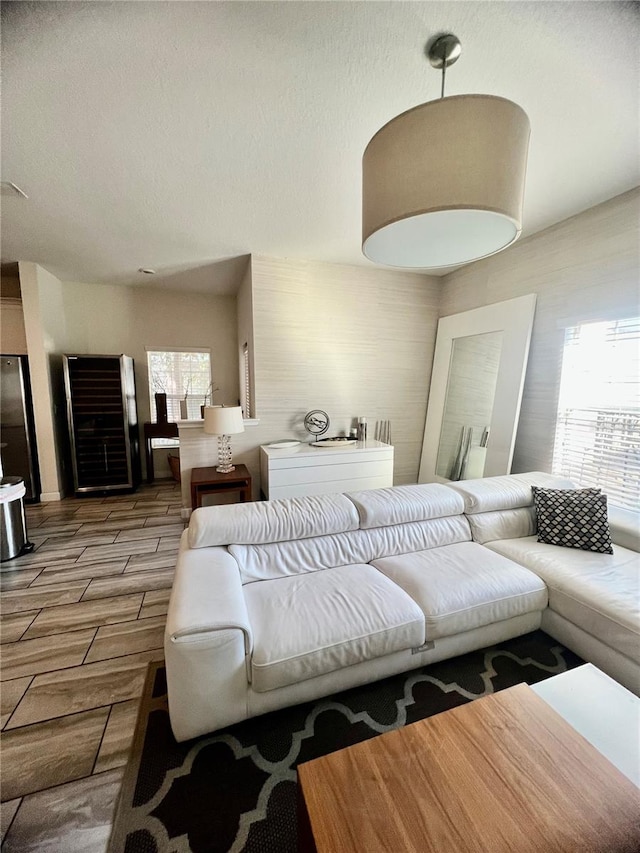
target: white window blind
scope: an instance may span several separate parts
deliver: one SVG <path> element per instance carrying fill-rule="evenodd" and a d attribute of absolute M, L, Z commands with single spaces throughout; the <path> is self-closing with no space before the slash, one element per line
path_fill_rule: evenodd
<path fill-rule="evenodd" d="M 609 503 L 637 511 L 640 500 L 640 318 L 630 318 L 618 321 L 591 323 L 566 329 L 553 464 L 553 472 L 571 479 L 582 486 L 598 486 L 607 494 Z"/>
<path fill-rule="evenodd" d="M 242 350 L 243 389 L 243 409 L 245 418 L 251 418 L 253 406 L 252 402 L 251 389 L 250 361 L 248 344 L 244 343 Z"/>
<path fill-rule="evenodd" d="M 211 367 L 209 350 L 154 350 L 148 349 L 147 354 L 152 421 L 156 421 L 155 392 L 167 393 L 167 413 L 169 422 L 181 419 L 180 401 L 186 399 L 188 419 L 197 419 L 201 417 L 200 406 L 211 403 Z"/>

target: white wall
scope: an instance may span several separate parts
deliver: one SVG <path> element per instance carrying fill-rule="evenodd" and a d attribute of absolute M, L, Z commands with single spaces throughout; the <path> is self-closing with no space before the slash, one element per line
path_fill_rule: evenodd
<path fill-rule="evenodd" d="M 551 470 L 563 345 L 566 328 L 584 322 L 633 316 L 640 312 L 638 283 L 639 271 L 640 189 L 635 189 L 518 243 L 501 253 L 444 277 L 440 315 L 445 316 L 530 293 L 537 293 L 537 305 L 512 471 Z"/>

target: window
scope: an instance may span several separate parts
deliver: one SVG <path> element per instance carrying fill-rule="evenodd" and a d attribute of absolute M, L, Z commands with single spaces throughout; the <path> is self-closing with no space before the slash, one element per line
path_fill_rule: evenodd
<path fill-rule="evenodd" d="M 212 384 L 211 375 L 210 351 L 203 349 L 165 350 L 147 348 L 147 354 L 152 421 L 156 421 L 155 393 L 167 393 L 167 415 L 169 421 L 175 421 L 185 417 L 181 412 L 181 401 L 186 401 L 187 415 L 188 419 L 197 419 L 201 417 L 200 407 L 211 403 Z"/>
<path fill-rule="evenodd" d="M 242 375 L 242 381 L 241 385 L 242 391 L 242 406 L 244 417 L 248 419 L 252 417 L 252 412 L 253 408 L 251 390 L 251 384 L 250 361 L 249 348 L 246 342 L 242 348 L 242 363 L 241 367 Z"/>
<path fill-rule="evenodd" d="M 582 486 L 599 486 L 607 495 L 611 504 L 630 509 L 637 509 L 640 498 L 640 391 L 638 379 L 640 374 L 640 318 L 584 324 L 566 330 L 553 465 L 553 472 L 572 479 Z"/>

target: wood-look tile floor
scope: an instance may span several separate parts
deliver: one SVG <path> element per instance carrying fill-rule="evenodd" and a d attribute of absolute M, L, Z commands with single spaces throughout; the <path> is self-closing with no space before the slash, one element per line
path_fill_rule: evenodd
<path fill-rule="evenodd" d="M 66 500 L 26 507 L 28 537 L 36 546 L 33 553 L 0 564 L 0 829 L 3 853 L 79 851 L 86 853 L 105 853 L 114 807 L 128 755 L 148 663 L 163 658 L 163 634 L 179 541 L 182 531 L 180 486 L 172 481 L 160 481 L 127 495 Z"/>

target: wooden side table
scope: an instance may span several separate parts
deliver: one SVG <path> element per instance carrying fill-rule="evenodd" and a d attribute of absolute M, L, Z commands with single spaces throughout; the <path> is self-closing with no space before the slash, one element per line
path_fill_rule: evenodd
<path fill-rule="evenodd" d="M 191 469 L 191 499 L 192 511 L 202 505 L 202 496 L 206 494 L 231 492 L 238 491 L 240 495 L 240 502 L 251 501 L 251 476 L 245 464 L 238 464 L 231 473 L 219 473 L 215 467 L 204 467 Z"/>

